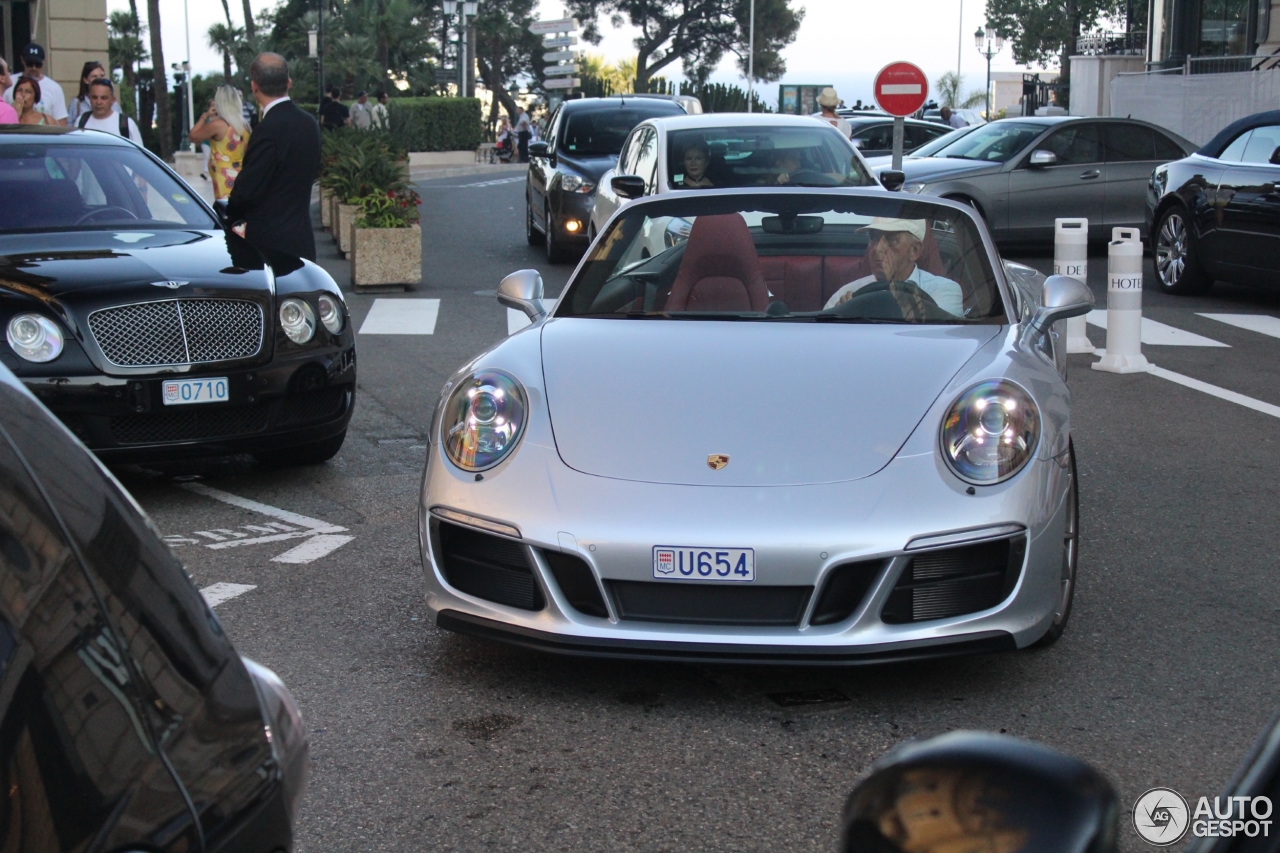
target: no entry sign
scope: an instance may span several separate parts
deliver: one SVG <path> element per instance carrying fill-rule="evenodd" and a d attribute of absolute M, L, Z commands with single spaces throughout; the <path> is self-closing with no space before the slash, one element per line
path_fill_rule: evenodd
<path fill-rule="evenodd" d="M 874 86 L 874 97 L 881 109 L 893 116 L 904 117 L 913 114 L 923 106 L 928 94 L 928 79 L 920 68 L 908 62 L 894 62 L 884 67 L 876 76 Z"/>

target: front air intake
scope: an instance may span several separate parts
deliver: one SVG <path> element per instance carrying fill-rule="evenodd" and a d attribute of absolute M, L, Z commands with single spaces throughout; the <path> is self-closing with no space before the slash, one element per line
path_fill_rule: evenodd
<path fill-rule="evenodd" d="M 584 614 L 601 618 L 608 618 L 608 612 L 598 584 L 589 566 L 580 556 L 545 549 L 542 553 L 561 591 L 571 606 Z"/>
<path fill-rule="evenodd" d="M 543 610 L 544 600 L 527 557 L 525 547 L 521 542 L 432 518 L 431 523 L 433 553 L 447 583 L 461 592 L 496 603 L 531 611 Z"/>
<path fill-rule="evenodd" d="M 1026 535 L 1011 538 L 925 552 L 913 556 L 900 577 L 882 610 L 882 622 L 900 624 L 954 617 L 992 608 L 1004 601 L 1012 591 L 1020 575 L 1026 552 Z"/>

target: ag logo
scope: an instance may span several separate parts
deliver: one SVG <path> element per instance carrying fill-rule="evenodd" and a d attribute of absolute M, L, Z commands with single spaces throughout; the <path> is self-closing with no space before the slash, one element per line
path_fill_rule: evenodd
<path fill-rule="evenodd" d="M 191 283 L 188 281 L 178 281 L 171 280 L 167 281 L 161 281 L 151 282 L 152 286 L 163 287 L 170 289 L 177 289 Z"/>
<path fill-rule="evenodd" d="M 1147 791 L 1136 801 L 1133 812 L 1133 822 L 1135 829 L 1144 840 L 1156 846 L 1167 846 L 1176 843 L 1186 834 L 1189 824 L 1189 809 L 1184 797 L 1170 788 L 1157 787 Z"/>

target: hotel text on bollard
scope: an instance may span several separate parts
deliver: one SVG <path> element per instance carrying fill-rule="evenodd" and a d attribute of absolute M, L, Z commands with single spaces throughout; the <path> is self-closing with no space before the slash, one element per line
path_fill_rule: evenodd
<path fill-rule="evenodd" d="M 1113 239 L 1108 248 L 1107 346 L 1102 359 L 1092 365 L 1093 369 L 1119 373 L 1147 372 L 1152 367 L 1141 351 L 1143 260 L 1143 249 L 1138 230 L 1133 228 L 1113 228 Z"/>
<path fill-rule="evenodd" d="M 1088 220 L 1084 218 L 1057 218 L 1055 222 L 1055 237 L 1054 274 L 1070 276 L 1087 285 L 1088 253 Z M 1067 319 L 1067 353 L 1093 353 L 1095 350 L 1086 334 L 1086 319 L 1082 316 Z"/>

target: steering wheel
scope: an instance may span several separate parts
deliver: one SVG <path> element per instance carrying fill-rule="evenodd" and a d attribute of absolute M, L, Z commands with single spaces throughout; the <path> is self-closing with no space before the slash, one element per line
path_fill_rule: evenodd
<path fill-rule="evenodd" d="M 117 211 L 125 214 L 131 219 L 136 221 L 139 217 L 129 210 L 122 207 L 111 205 L 92 210 L 82 215 L 75 221 L 74 225 L 80 225 L 93 218 L 110 211 Z"/>
<path fill-rule="evenodd" d="M 853 297 L 831 309 L 836 314 L 842 317 L 893 320 L 907 319 L 898 301 L 890 291 L 891 285 L 907 295 L 920 301 L 924 310 L 924 321 L 956 321 L 955 317 L 939 307 L 934 299 L 915 282 L 907 281 L 879 281 L 859 289 Z"/>
<path fill-rule="evenodd" d="M 788 185 L 794 185 L 821 186 L 825 187 L 838 185 L 838 181 L 827 174 L 815 170 L 807 169 L 803 169 L 791 174 L 789 177 Z"/>

